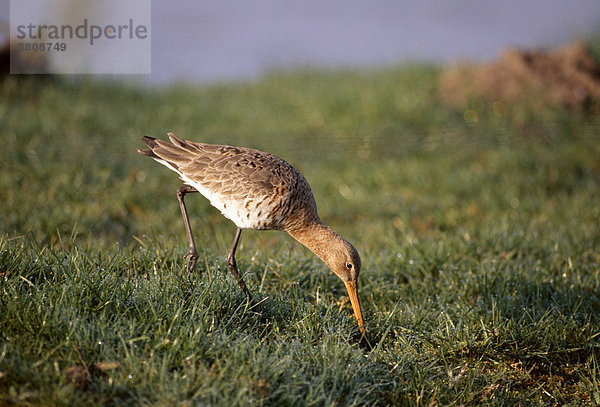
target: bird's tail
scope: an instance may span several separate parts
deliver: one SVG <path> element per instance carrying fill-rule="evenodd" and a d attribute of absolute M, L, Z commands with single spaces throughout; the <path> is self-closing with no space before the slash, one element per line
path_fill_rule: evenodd
<path fill-rule="evenodd" d="M 164 165 L 177 172 L 179 172 L 180 166 L 185 164 L 194 159 L 194 155 L 200 150 L 196 146 L 179 138 L 173 133 L 167 133 L 171 142 L 172 143 L 151 137 L 145 136 L 141 139 L 150 149 L 137 149 L 138 153 L 152 158 Z"/>
<path fill-rule="evenodd" d="M 146 136 L 145 136 L 140 139 L 151 149 L 138 149 L 137 152 L 141 154 L 152 158 L 156 159 L 160 158 L 155 154 L 154 155 L 153 149 L 157 147 L 158 145 L 155 138 Z"/>

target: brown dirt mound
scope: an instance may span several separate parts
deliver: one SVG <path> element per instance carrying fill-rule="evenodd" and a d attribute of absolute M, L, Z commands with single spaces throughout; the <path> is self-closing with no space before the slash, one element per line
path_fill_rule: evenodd
<path fill-rule="evenodd" d="M 491 102 L 510 103 L 525 102 L 536 108 L 564 106 L 574 110 L 586 110 L 600 104 L 600 68 L 590 55 L 586 46 L 581 43 L 574 43 L 562 48 L 545 52 L 510 49 L 506 50 L 498 61 L 484 65 L 462 65 L 446 71 L 441 77 L 439 89 L 440 96 L 445 103 L 453 107 L 465 107 L 471 97 L 478 97 Z"/>

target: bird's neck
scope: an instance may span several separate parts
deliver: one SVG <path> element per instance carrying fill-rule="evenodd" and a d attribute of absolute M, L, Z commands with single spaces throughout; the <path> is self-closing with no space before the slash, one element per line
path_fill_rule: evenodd
<path fill-rule="evenodd" d="M 332 229 L 322 223 L 318 220 L 304 225 L 302 227 L 286 229 L 286 232 L 314 253 L 329 266 L 328 261 L 332 246 L 339 240 L 341 240 L 341 237 L 335 233 Z"/>

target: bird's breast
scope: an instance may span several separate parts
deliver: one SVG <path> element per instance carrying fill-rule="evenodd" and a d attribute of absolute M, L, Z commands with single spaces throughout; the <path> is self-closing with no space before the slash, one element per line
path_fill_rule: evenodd
<path fill-rule="evenodd" d="M 281 229 L 282 220 L 283 220 L 277 205 L 269 204 L 269 199 L 265 198 L 246 198 L 242 200 L 215 199 L 211 200 L 211 204 L 221 211 L 221 213 L 235 223 L 237 227 L 248 229 Z"/>

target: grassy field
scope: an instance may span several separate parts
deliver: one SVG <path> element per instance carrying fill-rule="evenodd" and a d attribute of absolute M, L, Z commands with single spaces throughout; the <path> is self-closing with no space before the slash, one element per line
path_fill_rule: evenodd
<path fill-rule="evenodd" d="M 473 101 L 468 114 L 443 107 L 436 96 L 438 67 L 407 66 L 367 72 L 342 71 L 274 73 L 254 82 L 199 87 L 183 86 L 154 90 L 100 83 L 7 77 L 0 84 L 0 405 L 229 405 L 299 405 L 322 406 L 383 405 L 600 405 L 600 115 L 560 111 L 533 112 L 525 106 L 509 106 L 501 117 L 483 102 Z M 226 265 L 226 255 L 236 228 L 198 195 L 186 199 L 201 258 L 193 276 L 185 272 L 186 238 L 174 190 L 181 184 L 174 173 L 135 152 L 143 135 L 165 138 L 168 130 L 191 140 L 249 146 L 276 153 L 299 168 L 311 183 L 323 220 L 356 246 L 364 259 L 359 288 L 368 332 L 361 342 L 344 286 L 314 255 L 281 232 L 243 232 L 237 260 L 250 290 L 262 301 L 257 309 L 250 308 Z"/>

